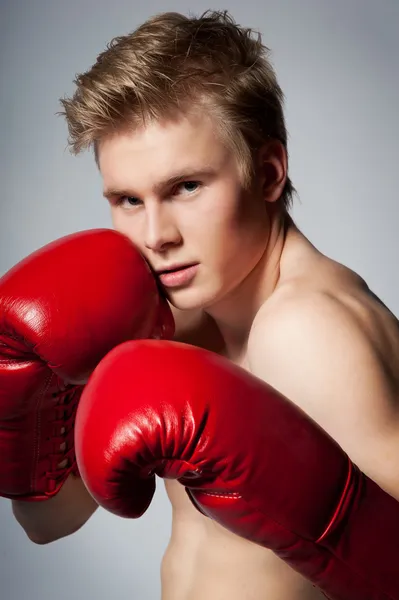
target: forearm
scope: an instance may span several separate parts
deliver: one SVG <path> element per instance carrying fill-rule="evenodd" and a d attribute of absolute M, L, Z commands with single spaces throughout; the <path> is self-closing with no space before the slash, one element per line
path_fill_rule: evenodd
<path fill-rule="evenodd" d="M 80 478 L 70 475 L 58 494 L 49 500 L 38 502 L 12 501 L 13 514 L 18 522 L 25 531 L 31 541 L 38 544 L 47 544 L 72 534 L 82 527 L 92 515 L 98 506 L 88 492 Z"/>

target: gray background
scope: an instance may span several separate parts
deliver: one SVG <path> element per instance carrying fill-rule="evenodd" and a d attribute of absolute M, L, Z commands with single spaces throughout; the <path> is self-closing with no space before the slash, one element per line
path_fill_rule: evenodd
<path fill-rule="evenodd" d="M 112 37 L 130 31 L 150 15 L 166 10 L 201 12 L 208 8 L 229 9 L 240 23 L 262 30 L 265 42 L 273 51 L 273 60 L 286 96 L 286 110 L 290 141 L 291 176 L 300 194 L 292 214 L 303 231 L 320 250 L 358 271 L 395 313 L 399 315 L 398 236 L 398 210 L 397 191 L 399 122 L 396 114 L 399 103 L 398 65 L 399 49 L 399 4 L 397 0 L 326 0 L 226 1 L 223 5 L 199 1 L 67 0 L 2 0 L 0 10 L 0 179 L 1 183 L 0 226 L 0 275 L 27 254 L 47 242 L 72 231 L 94 227 L 111 226 L 107 205 L 101 194 L 101 182 L 90 153 L 74 159 L 66 150 L 66 125 L 54 115 L 59 108 L 58 97 L 71 93 L 74 74 L 88 68 Z M 159 563 L 170 532 L 170 510 L 161 484 L 148 514 L 138 521 L 124 521 L 99 510 L 81 532 L 48 546 L 36 546 L 29 542 L 12 517 L 9 501 L 0 500 L 0 600 L 101 599 L 155 599 L 160 597 Z"/>

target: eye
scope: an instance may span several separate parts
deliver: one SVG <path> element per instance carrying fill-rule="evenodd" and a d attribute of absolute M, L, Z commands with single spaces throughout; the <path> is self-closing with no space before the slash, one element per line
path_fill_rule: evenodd
<path fill-rule="evenodd" d="M 141 200 L 140 199 L 136 197 L 126 196 L 121 196 L 115 200 L 115 204 L 124 208 L 130 208 L 135 207 L 141 204 Z"/>
<path fill-rule="evenodd" d="M 186 193 L 190 194 L 195 192 L 199 189 L 200 185 L 201 184 L 197 181 L 185 181 L 177 185 L 177 190 L 182 190 L 182 193 Z"/>

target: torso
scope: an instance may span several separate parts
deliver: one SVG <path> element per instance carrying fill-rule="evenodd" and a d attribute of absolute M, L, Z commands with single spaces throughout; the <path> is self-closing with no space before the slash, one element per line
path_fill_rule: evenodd
<path fill-rule="evenodd" d="M 172 535 L 162 563 L 162 600 L 262 600 L 323 600 L 323 594 L 269 551 L 234 535 L 199 513 L 191 503 L 183 487 L 177 481 L 166 481 L 165 485 L 173 510 Z M 301 235 L 293 235 L 291 245 L 292 275 L 266 302 L 278 304 L 280 296 L 298 291 L 302 293 L 318 291 L 331 294 L 353 314 L 353 318 L 360 321 L 370 343 L 377 349 L 393 394 L 399 397 L 399 328 L 396 319 L 370 291 L 362 279 L 353 272 L 322 255 Z M 216 332 L 212 333 L 211 323 L 207 342 L 202 328 L 202 338 L 187 340 L 191 343 L 224 353 Z M 247 370 L 246 355 L 244 351 L 238 360 L 234 360 Z"/>

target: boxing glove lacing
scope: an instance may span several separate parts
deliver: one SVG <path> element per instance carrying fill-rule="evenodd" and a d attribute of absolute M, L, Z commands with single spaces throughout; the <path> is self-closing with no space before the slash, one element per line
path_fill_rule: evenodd
<path fill-rule="evenodd" d="M 50 463 L 50 468 L 46 470 L 45 475 L 48 484 L 47 493 L 55 491 L 65 480 L 70 473 L 78 474 L 74 448 L 74 426 L 77 406 L 80 396 L 81 390 L 81 386 L 71 386 L 62 392 L 54 393 L 53 396 L 58 398 L 57 404 L 54 408 L 54 418 L 51 423 L 51 430 L 50 435 L 51 443 L 54 449 L 48 456 Z M 65 449 L 61 448 L 62 444 L 65 444 Z M 59 467 L 65 460 L 65 465 Z"/>

